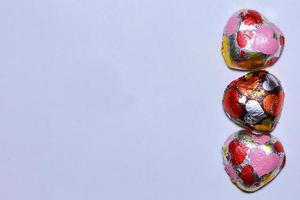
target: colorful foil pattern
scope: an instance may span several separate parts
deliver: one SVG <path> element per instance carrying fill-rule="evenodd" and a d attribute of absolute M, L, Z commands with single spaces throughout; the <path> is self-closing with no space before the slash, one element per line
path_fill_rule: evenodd
<path fill-rule="evenodd" d="M 264 186 L 276 177 L 284 166 L 285 164 L 286 156 L 282 145 L 280 141 L 276 138 L 270 135 L 254 135 L 251 131 L 245 130 L 241 130 L 231 135 L 226 141 L 222 149 L 223 151 L 223 162 L 227 173 L 230 177 L 233 183 L 237 185 L 237 187 L 244 191 L 249 192 L 253 192 L 259 189 Z"/>
<path fill-rule="evenodd" d="M 281 114 L 284 101 L 284 91 L 279 80 L 272 74 L 266 71 L 259 69 L 273 65 L 279 58 L 284 47 L 285 39 L 279 28 L 262 16 L 259 12 L 247 9 L 243 9 L 235 13 L 229 20 L 224 30 L 222 45 L 222 54 L 227 65 L 230 69 L 247 70 L 253 70 L 253 71 L 231 82 L 225 89 L 222 102 L 225 113 L 233 122 L 246 129 L 236 132 L 229 137 L 224 144 L 222 150 L 224 168 L 234 184 L 243 191 L 248 192 L 254 192 L 266 185 L 276 177 L 284 167 L 286 160 L 286 156 L 281 142 L 270 134 L 276 126 L 279 120 Z"/>
<path fill-rule="evenodd" d="M 222 54 L 228 67 L 241 70 L 255 70 L 273 65 L 279 58 L 284 47 L 285 39 L 283 34 L 279 28 L 268 20 L 258 12 L 253 10 L 244 9 L 235 13 L 228 21 L 224 29 L 222 45 Z"/>
<path fill-rule="evenodd" d="M 229 84 L 225 90 L 223 98 L 223 107 L 225 112 L 230 119 L 241 126 L 250 129 L 254 131 L 258 134 L 271 132 L 275 127 L 280 117 L 283 105 L 284 99 L 284 92 L 279 80 L 272 74 L 265 71 L 254 71 L 256 72 L 251 72 L 233 81 Z"/>

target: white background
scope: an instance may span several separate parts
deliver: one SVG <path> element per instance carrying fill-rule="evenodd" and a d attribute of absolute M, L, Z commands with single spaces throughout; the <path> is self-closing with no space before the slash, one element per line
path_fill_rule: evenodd
<path fill-rule="evenodd" d="M 0 200 L 156 200 L 245 199 L 296 199 L 299 195 L 300 182 L 299 83 L 299 67 L 300 4 L 296 1 L 270 0 L 266 1 L 134 0 L 14 0 L 6 1 L 2 0 L 0 8 Z M 285 104 L 280 123 L 273 134 L 281 139 L 287 153 L 287 164 L 281 174 L 268 186 L 253 194 L 243 193 L 231 183 L 222 166 L 221 147 L 226 138 L 232 133 L 240 129 L 224 115 L 221 104 L 222 93 L 227 83 L 245 73 L 230 70 L 226 67 L 220 52 L 223 27 L 230 16 L 240 8 L 255 8 L 282 29 L 286 37 L 286 46 L 280 60 L 269 70 L 281 80 L 286 94 Z"/>

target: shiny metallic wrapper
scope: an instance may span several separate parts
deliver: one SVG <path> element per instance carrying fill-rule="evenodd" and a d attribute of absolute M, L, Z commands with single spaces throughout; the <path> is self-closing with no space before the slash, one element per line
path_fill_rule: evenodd
<path fill-rule="evenodd" d="M 232 121 L 244 128 L 249 129 L 253 131 L 257 134 L 269 133 L 275 128 L 279 120 L 283 105 L 284 101 L 284 92 L 280 82 L 273 74 L 261 70 L 249 73 L 233 81 L 229 84 L 225 90 L 223 98 L 223 107 L 226 114 Z"/>
<path fill-rule="evenodd" d="M 286 159 L 286 155 L 284 151 L 283 147 L 281 143 L 277 138 L 270 135 L 254 135 L 251 131 L 247 130 L 241 130 L 231 135 L 226 141 L 222 149 L 224 167 L 227 173 L 230 177 L 232 182 L 239 188 L 244 191 L 249 192 L 254 192 L 266 185 L 276 177 L 284 167 Z"/>
<path fill-rule="evenodd" d="M 228 21 L 224 29 L 222 44 L 222 54 L 228 67 L 241 70 L 255 70 L 273 65 L 280 57 L 284 47 L 285 39 L 283 33 L 276 25 L 269 21 L 257 11 L 253 10 L 243 9 L 235 13 Z"/>

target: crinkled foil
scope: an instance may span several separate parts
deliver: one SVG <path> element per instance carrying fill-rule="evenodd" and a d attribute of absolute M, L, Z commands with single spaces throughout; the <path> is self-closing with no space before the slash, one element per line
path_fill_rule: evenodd
<path fill-rule="evenodd" d="M 279 119 L 283 105 L 284 99 L 284 92 L 279 80 L 275 76 L 270 73 L 266 71 L 256 71 L 247 74 L 233 81 L 229 84 L 225 90 L 223 98 L 223 104 L 224 110 L 228 117 L 233 121 L 242 127 L 247 128 L 253 130 L 256 134 L 267 133 L 271 132 L 275 127 Z"/>
<path fill-rule="evenodd" d="M 244 191 L 249 192 L 254 192 L 267 184 L 276 177 L 285 165 L 286 156 L 282 145 L 278 139 L 270 135 L 254 135 L 251 131 L 247 130 L 242 130 L 231 135 L 226 141 L 222 149 L 224 167 L 227 173 L 230 177 L 232 182 L 237 185 L 237 187 Z"/>
<path fill-rule="evenodd" d="M 285 40 L 283 34 L 278 27 L 269 21 L 257 11 L 244 9 L 235 13 L 228 21 L 224 29 L 222 44 L 222 54 L 228 67 L 243 70 L 252 70 L 267 67 L 273 65 L 279 58 L 284 47 Z"/>

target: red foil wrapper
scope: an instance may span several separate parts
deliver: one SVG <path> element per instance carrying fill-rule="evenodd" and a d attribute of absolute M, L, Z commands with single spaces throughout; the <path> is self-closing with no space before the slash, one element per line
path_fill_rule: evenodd
<path fill-rule="evenodd" d="M 273 65 L 279 58 L 283 50 L 285 41 L 284 36 L 280 29 L 276 25 L 269 21 L 257 11 L 253 10 L 244 9 L 235 13 L 228 21 L 224 30 L 222 44 L 222 54 L 227 65 L 230 68 L 242 70 L 252 70 L 267 67 Z"/>
<path fill-rule="evenodd" d="M 277 138 L 270 135 L 254 135 L 251 131 L 247 130 L 241 130 L 229 136 L 229 137 L 224 144 L 222 150 L 224 167 L 227 173 L 230 177 L 232 182 L 237 185 L 237 187 L 244 191 L 249 192 L 254 192 L 261 188 L 267 184 L 275 178 L 280 172 L 285 165 L 286 157 L 283 147 L 281 143 Z"/>
<path fill-rule="evenodd" d="M 237 124 L 245 128 L 253 130 L 256 134 L 267 133 L 271 132 L 275 127 L 279 120 L 283 105 L 284 99 L 284 92 L 279 80 L 272 74 L 265 71 L 256 71 L 247 74 L 233 81 L 229 84 L 225 90 L 223 98 L 223 107 L 225 112 L 230 119 Z"/>

